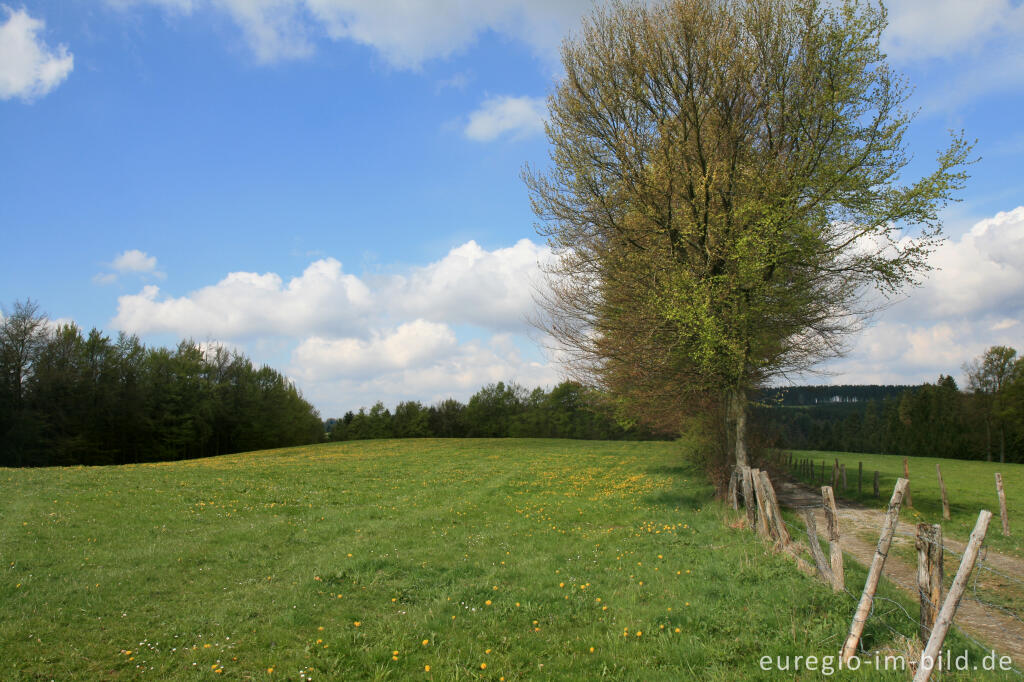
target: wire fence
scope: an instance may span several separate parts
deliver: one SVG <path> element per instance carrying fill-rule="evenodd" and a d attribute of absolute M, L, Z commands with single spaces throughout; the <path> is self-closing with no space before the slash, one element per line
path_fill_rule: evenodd
<path fill-rule="evenodd" d="M 975 602 L 987 613 L 994 611 L 1024 626 L 1024 618 L 1020 612 L 1003 604 L 994 603 L 982 596 L 995 590 L 984 584 L 979 587 L 980 576 L 995 576 L 1019 592 L 1018 598 L 1024 598 L 1024 579 L 1009 574 L 991 565 L 988 559 L 988 549 L 983 547 L 982 553 L 975 565 L 969 578 L 970 592 L 963 595 L 961 603 L 965 600 Z M 890 620 L 904 621 L 913 628 L 914 635 L 920 632 L 932 632 L 930 628 L 898 601 L 887 597 L 875 594 L 872 599 L 870 610 L 866 619 L 881 625 L 897 637 L 911 639 L 906 633 L 898 630 L 890 624 Z M 991 646 L 982 642 L 954 621 L 952 627 L 967 641 L 982 651 L 1000 653 Z M 903 585 L 891 575 L 886 575 L 887 579 L 899 588 L 915 593 L 938 612 L 942 605 L 933 603 L 916 585 Z M 780 517 L 781 521 L 788 527 L 793 537 L 806 537 L 806 525 L 792 523 Z M 822 503 L 788 506 L 789 510 L 799 513 L 824 509 Z M 860 654 L 869 656 L 884 653 L 881 649 L 867 650 L 862 639 L 857 642 Z M 844 585 L 841 590 L 852 602 L 855 609 L 862 596 L 851 591 Z M 963 553 L 942 542 L 942 551 L 956 557 L 958 561 L 963 558 Z M 1009 672 L 1024 679 L 1024 671 L 1014 665 L 1004 672 Z M 896 535 L 919 540 L 917 535 L 895 530 Z M 934 542 L 926 538 L 920 538 L 926 542 Z"/>

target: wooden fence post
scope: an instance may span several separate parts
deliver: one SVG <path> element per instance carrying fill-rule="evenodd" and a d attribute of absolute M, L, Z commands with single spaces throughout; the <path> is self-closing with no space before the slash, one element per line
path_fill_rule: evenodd
<path fill-rule="evenodd" d="M 751 469 L 752 483 L 756 500 L 758 516 L 757 522 L 758 532 L 768 539 L 772 539 L 772 528 L 767 503 L 766 494 L 763 489 L 760 473 L 760 469 Z"/>
<path fill-rule="evenodd" d="M 942 598 L 943 562 L 942 528 L 937 524 L 918 523 L 915 544 L 917 551 L 917 577 L 921 611 L 919 633 L 922 645 L 926 645 L 933 629 Z"/>
<path fill-rule="evenodd" d="M 941 472 L 940 464 L 936 463 L 936 467 L 937 475 L 940 488 L 943 508 L 943 520 L 950 520 L 950 513 L 948 499 Z"/>
<path fill-rule="evenodd" d="M 833 490 L 826 485 L 822 490 L 823 504 L 826 520 L 830 554 L 832 585 L 835 592 L 842 591 L 845 586 L 845 576 L 842 550 L 840 544 L 840 533 L 838 519 L 838 514 L 834 497 Z"/>
<path fill-rule="evenodd" d="M 879 497 L 880 492 L 879 489 L 879 471 L 875 469 L 873 480 L 873 494 L 875 498 Z"/>
<path fill-rule="evenodd" d="M 819 576 L 826 582 L 833 583 L 832 572 L 825 558 L 818 540 L 815 517 L 813 509 L 808 508 L 804 510 L 805 524 L 811 552 L 815 562 Z"/>
<path fill-rule="evenodd" d="M 790 535 L 781 516 L 781 512 L 774 489 L 767 472 L 761 470 L 760 475 L 762 482 L 762 486 L 766 494 L 768 505 L 770 509 L 771 520 L 774 526 L 775 534 L 784 549 L 791 544 L 792 540 Z"/>
<path fill-rule="evenodd" d="M 899 512 L 909 481 L 901 477 L 897 482 L 886 514 L 878 544 L 868 574 L 864 590 L 853 618 L 850 631 L 841 651 L 841 660 L 845 663 L 854 657 L 868 616 L 871 610 L 875 592 L 877 588 L 895 529 L 897 525 Z"/>
<path fill-rule="evenodd" d="M 863 462 L 859 460 L 858 465 L 858 496 L 862 496 L 863 465 Z"/>
<path fill-rule="evenodd" d="M 733 468 L 728 485 L 728 491 L 727 495 L 733 510 L 738 510 L 738 481 L 739 469 L 738 466 Z"/>
<path fill-rule="evenodd" d="M 839 464 L 838 459 L 835 459 L 834 462 L 832 474 L 832 486 L 835 490 L 838 486 L 839 480 Z"/>
<path fill-rule="evenodd" d="M 753 529 L 755 522 L 755 509 L 756 501 L 749 467 L 742 467 L 740 472 L 742 492 L 743 495 L 747 521 L 750 528 Z"/>
<path fill-rule="evenodd" d="M 909 476 L 908 458 L 904 457 L 903 461 L 904 473 L 904 477 L 908 482 L 906 493 L 906 503 L 908 507 L 913 507 L 911 490 L 909 485 L 910 475 Z"/>
<path fill-rule="evenodd" d="M 842 489 L 845 495 L 847 488 L 847 476 L 845 463 L 840 465 L 840 473 L 842 485 Z"/>
<path fill-rule="evenodd" d="M 973 570 L 981 544 L 985 536 L 992 514 L 986 510 L 982 510 L 970 538 L 954 580 L 938 615 L 935 624 L 922 655 L 913 682 L 927 682 L 935 665 L 938 655 L 961 599 L 970 575 Z"/>
<path fill-rule="evenodd" d="M 1001 473 L 996 473 L 995 475 L 997 491 L 1000 508 L 1000 512 L 1002 524 L 1002 532 L 1004 536 L 1009 536 L 1010 534 L 1008 514 L 1007 509 L 1005 495 Z"/>

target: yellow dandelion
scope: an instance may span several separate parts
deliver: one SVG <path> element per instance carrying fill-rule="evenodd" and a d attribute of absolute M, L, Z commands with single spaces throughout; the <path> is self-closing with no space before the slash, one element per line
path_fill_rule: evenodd
<path fill-rule="evenodd" d="M 426 672 L 430 672 L 431 668 L 430 665 L 425 665 L 424 667 L 424 671 Z"/>
<path fill-rule="evenodd" d="M 359 627 L 361 626 L 361 622 L 359 621 L 354 621 L 353 625 L 358 628 Z"/>
<path fill-rule="evenodd" d="M 487 668 L 487 664 L 485 663 L 481 663 L 480 665 L 480 669 L 483 670 L 484 670 Z"/>
<path fill-rule="evenodd" d="M 429 640 L 428 639 L 424 639 L 422 642 L 423 647 L 424 646 L 426 646 L 429 644 Z"/>

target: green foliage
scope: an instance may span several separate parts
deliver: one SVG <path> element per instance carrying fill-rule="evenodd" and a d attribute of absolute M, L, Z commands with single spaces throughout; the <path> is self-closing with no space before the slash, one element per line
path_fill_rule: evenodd
<path fill-rule="evenodd" d="M 328 420 L 330 441 L 338 441 L 380 438 L 465 437 L 566 438 L 596 440 L 644 440 L 675 437 L 671 432 L 652 430 L 642 426 L 620 424 L 601 395 L 574 382 L 564 381 L 546 393 L 541 387 L 529 392 L 517 384 L 500 382 L 485 386 L 471 397 L 467 405 L 450 398 L 428 407 L 414 401 L 399 403 L 393 415 L 379 402 L 367 413 L 364 408 L 357 413 L 349 412 L 339 420 Z"/>
<path fill-rule="evenodd" d="M 915 283 L 928 268 L 927 257 L 943 237 L 939 213 L 964 184 L 969 143 L 955 135 L 929 175 L 907 183 L 905 137 L 912 115 L 903 109 L 910 89 L 890 68 L 880 47 L 886 11 L 873 3 L 841 2 L 671 0 L 662 4 L 614 3 L 596 11 L 578 35 L 563 44 L 562 61 L 566 74 L 549 98 L 551 167 L 546 173 L 524 173 L 541 227 L 555 251 L 544 328 L 563 346 L 573 369 L 652 411 L 668 396 L 682 403 L 695 393 L 713 392 L 731 409 L 737 462 L 744 463 L 746 393 L 772 378 L 807 369 L 838 352 L 870 311 L 862 296 L 872 287 L 889 295 Z"/>
<path fill-rule="evenodd" d="M 1000 462 L 1024 462 L 1024 425 L 1019 417 L 1024 411 L 1024 366 L 1012 348 L 994 347 L 966 367 L 983 367 L 985 359 L 996 355 L 1010 358 L 1012 363 L 992 392 L 980 389 L 976 379 L 969 378 L 970 393 L 961 391 L 952 377 L 941 375 L 936 382 L 914 387 L 799 387 L 765 392 L 763 405 L 754 411 L 756 425 L 777 447 L 806 450 L 830 450 L 928 457 L 993 460 L 994 450 L 998 451 Z M 818 395 L 820 402 L 811 402 Z"/>
<path fill-rule="evenodd" d="M 202 457 L 253 449 L 312 443 L 322 440 L 323 428 L 319 416 L 288 379 L 270 367 L 255 368 L 246 357 L 216 347 L 205 351 L 192 341 L 183 341 L 174 349 L 144 347 L 137 337 L 122 334 L 114 341 L 94 328 L 86 337 L 75 325 L 61 325 L 51 329 L 33 304 L 16 304 L 14 313 L 0 324 L 0 466 L 110 464 Z"/>
<path fill-rule="evenodd" d="M 854 600 L 799 572 L 785 556 L 772 552 L 747 530 L 729 527 L 733 515 L 713 499 L 713 489 L 673 443 L 500 440 L 410 440 L 333 444 L 170 463 L 109 467 L 0 470 L 3 570 L 0 580 L 0 675 L 4 680 L 207 679 L 298 680 L 303 672 L 314 680 L 664 680 L 772 680 L 780 675 L 759 670 L 759 656 L 834 655 L 848 628 Z M 895 608 L 878 609 L 869 621 L 864 643 L 870 650 L 895 644 L 892 630 L 913 636 L 913 625 Z M 883 584 L 881 594 L 912 611 L 913 603 Z M 906 673 L 872 673 L 870 679 L 906 680 Z M 948 646 L 959 652 L 966 645 L 954 634 Z M 839 680 L 865 679 L 862 673 L 836 675 Z M 850 569 L 851 590 L 864 574 Z"/>

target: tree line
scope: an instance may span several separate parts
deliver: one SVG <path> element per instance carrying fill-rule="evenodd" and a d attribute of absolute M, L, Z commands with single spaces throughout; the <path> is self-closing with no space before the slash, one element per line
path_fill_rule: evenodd
<path fill-rule="evenodd" d="M 417 401 L 401 402 L 391 411 L 379 402 L 369 409 L 346 413 L 341 419 L 327 419 L 326 426 L 330 440 L 337 441 L 388 438 L 442 437 L 447 438 L 480 437 L 534 437 L 613 440 L 642 440 L 673 437 L 671 433 L 659 432 L 645 426 L 617 419 L 605 396 L 576 382 L 564 381 L 549 391 L 539 388 L 529 391 L 514 382 L 499 382 L 482 387 L 465 405 L 451 397 L 428 407 Z"/>
<path fill-rule="evenodd" d="M 114 340 L 94 328 L 87 334 L 73 324 L 52 325 L 34 302 L 16 303 L 11 314 L 0 321 L 0 466 L 98 465 L 185 459 L 323 441 L 323 424 L 316 410 L 302 396 L 294 384 L 272 367 L 256 367 L 246 356 L 219 347 L 203 348 L 189 339 L 172 348 L 147 348 L 136 336 L 120 333 Z"/>
<path fill-rule="evenodd" d="M 755 422 L 763 432 L 765 442 L 787 449 L 827 450 L 1011 462 L 1024 462 L 1024 361 L 1013 348 L 995 346 L 964 366 L 967 377 L 966 391 L 960 388 L 953 377 L 941 374 L 935 382 L 915 387 L 856 387 L 859 391 L 842 390 L 848 387 L 797 387 L 765 393 L 763 402 L 755 411 Z M 841 400 L 852 395 L 866 396 L 858 400 Z M 807 398 L 816 395 L 822 400 L 808 403 Z"/>

